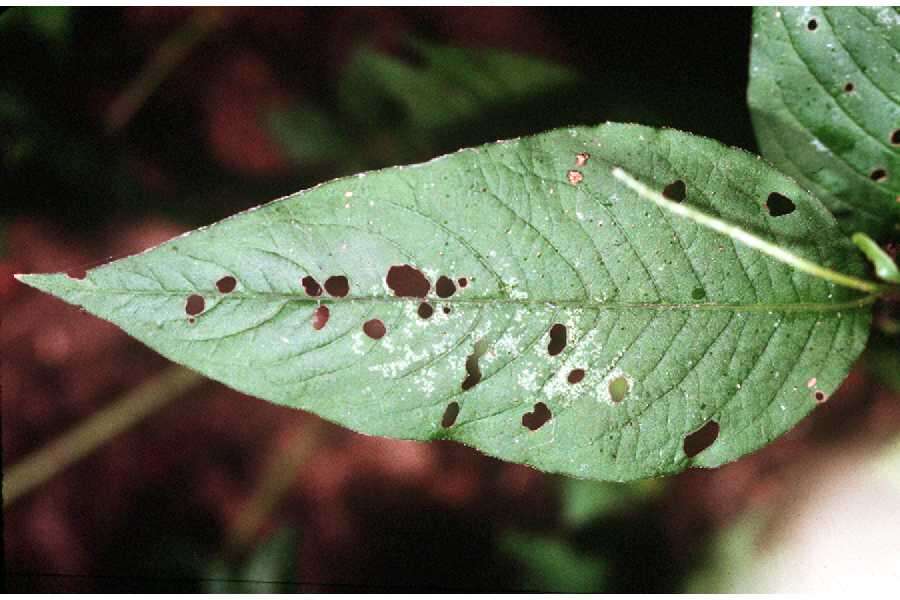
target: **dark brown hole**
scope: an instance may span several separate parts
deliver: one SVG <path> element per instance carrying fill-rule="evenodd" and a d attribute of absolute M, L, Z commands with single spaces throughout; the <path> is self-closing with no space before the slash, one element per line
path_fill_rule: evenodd
<path fill-rule="evenodd" d="M 620 376 L 611 380 L 608 387 L 609 388 L 610 398 L 613 403 L 619 403 L 623 401 L 628 392 L 628 380 L 624 377 Z"/>
<path fill-rule="evenodd" d="M 330 276 L 325 282 L 324 286 L 327 293 L 335 297 L 345 297 L 349 292 L 349 283 L 346 277 L 338 275 L 340 276 Z"/>
<path fill-rule="evenodd" d="M 468 283 L 468 279 L 465 277 L 460 277 L 457 281 L 457 283 L 460 288 L 464 288 L 467 287 Z"/>
<path fill-rule="evenodd" d="M 482 376 L 478 362 L 480 358 L 485 352 L 487 348 L 487 344 L 484 340 L 480 340 L 474 344 L 473 352 L 467 358 L 465 366 L 467 375 L 462 384 L 462 389 L 466 390 L 470 389 L 476 385 L 481 381 Z"/>
<path fill-rule="evenodd" d="M 686 196 L 686 188 L 685 183 L 681 180 L 677 180 L 667 185 L 663 190 L 662 195 L 667 198 L 676 202 L 682 202 Z"/>
<path fill-rule="evenodd" d="M 451 307 L 447 305 L 446 305 L 442 307 L 442 310 L 445 315 L 449 315 L 451 312 Z"/>
<path fill-rule="evenodd" d="M 397 296 L 404 297 L 413 297 L 424 298 L 427 294 L 431 287 L 429 281 L 421 271 L 409 265 L 391 266 L 387 275 L 386 282 L 388 286 Z"/>
<path fill-rule="evenodd" d="M 456 291 L 456 287 L 453 281 L 449 278 L 445 276 L 440 276 L 436 282 L 435 286 L 435 290 L 438 296 L 442 298 L 447 298 L 453 295 Z"/>
<path fill-rule="evenodd" d="M 460 408 L 458 403 L 454 401 L 449 404 L 446 409 L 442 418 L 441 425 L 444 428 L 449 428 L 454 424 L 460 411 Z"/>
<path fill-rule="evenodd" d="M 548 345 L 548 352 L 550 356 L 555 356 L 561 353 L 566 346 L 567 340 L 567 330 L 565 326 L 561 324 L 554 324 L 550 330 L 550 341 Z"/>
<path fill-rule="evenodd" d="M 814 399 L 815 397 L 816 402 L 821 403 L 825 401 L 826 400 L 826 396 L 824 392 L 820 391 L 817 390 L 814 394 Z"/>
<path fill-rule="evenodd" d="M 419 306 L 417 311 L 420 318 L 425 319 L 430 318 L 433 314 L 434 310 L 432 306 L 426 302 L 422 302 Z"/>
<path fill-rule="evenodd" d="M 383 322 L 379 319 L 372 319 L 364 323 L 363 328 L 364 333 L 371 338 L 376 340 L 382 338 L 386 332 L 386 328 Z"/>
<path fill-rule="evenodd" d="M 313 277 L 308 275 L 302 278 L 301 282 L 307 295 L 315 297 L 322 295 L 322 289 L 320 285 Z"/>
<path fill-rule="evenodd" d="M 848 93 L 853 91 L 855 88 L 854 84 L 851 82 L 847 82 L 844 87 L 844 91 Z"/>
<path fill-rule="evenodd" d="M 569 374 L 567 379 L 570 384 L 576 384 L 583 380 L 585 373 L 585 369 L 577 368 L 572 370 Z"/>
<path fill-rule="evenodd" d="M 576 155 L 576 166 L 581 167 L 585 166 L 590 158 L 590 154 L 586 152 L 581 152 Z"/>
<path fill-rule="evenodd" d="M 551 412 L 544 402 L 539 402 L 534 405 L 533 411 L 529 413 L 525 413 L 522 417 L 522 424 L 530 430 L 533 431 L 537 430 L 550 420 L 552 416 Z"/>
<path fill-rule="evenodd" d="M 870 178 L 874 181 L 880 183 L 886 181 L 888 177 L 888 174 L 886 170 L 882 168 L 878 168 L 873 170 L 870 174 Z"/>
<path fill-rule="evenodd" d="M 810 19 L 807 24 L 807 29 L 810 31 L 814 31 L 818 28 L 818 24 L 816 19 Z"/>
<path fill-rule="evenodd" d="M 315 330 L 320 330 L 324 328 L 329 318 L 330 314 L 329 308 L 324 305 L 319 305 L 313 313 L 312 325 Z"/>
<path fill-rule="evenodd" d="M 216 283 L 217 290 L 221 293 L 230 293 L 235 289 L 237 281 L 234 277 L 229 275 L 221 278 Z"/>
<path fill-rule="evenodd" d="M 205 305 L 205 301 L 203 297 L 197 294 L 192 294 L 187 299 L 185 307 L 185 310 L 188 315 L 195 316 L 203 312 Z"/>
<path fill-rule="evenodd" d="M 73 279 L 82 280 L 86 278 L 87 272 L 85 269 L 80 268 L 76 268 L 67 272 L 67 276 Z"/>
<path fill-rule="evenodd" d="M 684 451 L 687 456 L 692 458 L 712 445 L 717 439 L 720 427 L 716 421 L 710 420 L 701 428 L 685 437 L 683 445 Z"/>
<path fill-rule="evenodd" d="M 795 209 L 795 204 L 787 197 L 776 192 L 769 193 L 769 195 L 765 206 L 771 216 L 776 217 L 783 216 L 792 213 Z"/>
<path fill-rule="evenodd" d="M 890 141 L 892 145 L 900 145 L 900 129 L 895 129 L 892 133 L 891 132 Z"/>

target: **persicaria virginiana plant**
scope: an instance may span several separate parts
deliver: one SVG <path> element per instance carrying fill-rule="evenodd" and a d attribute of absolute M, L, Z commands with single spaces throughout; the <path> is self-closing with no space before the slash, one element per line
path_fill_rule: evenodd
<path fill-rule="evenodd" d="M 144 252 L 95 268 L 78 278 L 62 274 L 19 275 L 21 280 L 107 319 L 168 358 L 255 397 L 309 411 L 364 434 L 419 440 L 453 439 L 505 460 L 579 477 L 623 481 L 719 465 L 758 449 L 787 431 L 836 390 L 867 343 L 874 302 L 897 291 L 898 269 L 877 243 L 896 235 L 900 221 L 900 73 L 897 69 L 900 18 L 893 8 L 765 8 L 755 10 L 749 100 L 764 159 L 684 132 L 626 124 L 574 127 L 458 151 L 423 164 L 395 167 L 331 181 L 202 228 Z"/>

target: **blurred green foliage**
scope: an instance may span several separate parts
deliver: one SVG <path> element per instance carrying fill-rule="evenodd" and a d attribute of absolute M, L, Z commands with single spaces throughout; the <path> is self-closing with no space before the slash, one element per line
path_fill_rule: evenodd
<path fill-rule="evenodd" d="M 231 561 L 221 558 L 214 559 L 208 566 L 205 578 L 206 584 L 204 593 L 232 594 L 239 593 L 268 593 L 293 591 L 296 586 L 298 534 L 290 528 L 281 528 L 251 551 L 248 556 L 238 561 Z"/>

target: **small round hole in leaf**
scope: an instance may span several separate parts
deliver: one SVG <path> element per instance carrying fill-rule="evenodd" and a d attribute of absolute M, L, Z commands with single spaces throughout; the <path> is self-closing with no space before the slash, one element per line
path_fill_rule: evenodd
<path fill-rule="evenodd" d="M 536 431 L 549 421 L 552 417 L 551 411 L 549 409 L 543 402 L 539 402 L 534 405 L 533 411 L 529 413 L 525 413 L 522 417 L 522 425 L 532 431 Z"/>
<path fill-rule="evenodd" d="M 457 281 L 458 286 L 461 288 L 466 288 L 468 284 L 469 283 L 467 278 L 465 277 L 460 277 Z"/>
<path fill-rule="evenodd" d="M 364 333 L 369 337 L 376 340 L 382 338 L 386 332 L 386 328 L 383 322 L 379 319 L 372 319 L 365 322 L 363 328 Z"/>
<path fill-rule="evenodd" d="M 329 318 L 330 314 L 329 308 L 324 305 L 319 305 L 313 313 L 312 321 L 312 325 L 315 330 L 320 330 L 324 328 Z"/>
<path fill-rule="evenodd" d="M 807 23 L 807 29 L 810 31 L 815 31 L 818 27 L 818 23 L 816 19 L 810 19 Z"/>
<path fill-rule="evenodd" d="M 890 143 L 895 146 L 900 145 L 900 129 L 895 129 L 891 134 L 890 139 Z"/>
<path fill-rule="evenodd" d="M 851 82 L 847 82 L 844 86 L 844 91 L 848 93 L 853 92 L 855 88 L 854 84 Z"/>
<path fill-rule="evenodd" d="M 685 437 L 683 444 L 683 448 L 686 455 L 691 458 L 708 448 L 715 442 L 719 434 L 720 429 L 718 423 L 711 419 L 698 430 Z"/>
<path fill-rule="evenodd" d="M 431 287 L 430 283 L 422 271 L 410 265 L 391 266 L 386 277 L 386 282 L 388 286 L 397 296 L 404 297 L 413 297 L 424 298 L 427 294 Z"/>
<path fill-rule="evenodd" d="M 449 404 L 446 408 L 442 418 L 441 425 L 444 428 L 449 428 L 455 423 L 460 411 L 460 407 L 458 403 L 454 401 Z"/>
<path fill-rule="evenodd" d="M 576 167 L 583 167 L 587 163 L 590 158 L 590 154 L 586 152 L 581 152 L 576 154 Z"/>
<path fill-rule="evenodd" d="M 319 283 L 311 276 L 308 275 L 302 278 L 301 283 L 307 295 L 314 297 L 319 297 L 322 293 L 322 289 Z"/>
<path fill-rule="evenodd" d="M 881 183 L 887 181 L 888 177 L 887 171 L 883 168 L 875 168 L 870 174 L 870 178 L 877 183 Z"/>
<path fill-rule="evenodd" d="M 349 292 L 349 282 L 345 276 L 331 276 L 326 280 L 324 285 L 325 289 L 331 296 L 338 297 L 345 297 Z"/>
<path fill-rule="evenodd" d="M 569 170 L 567 173 L 567 178 L 568 182 L 572 185 L 577 185 L 582 182 L 584 178 L 583 174 L 579 171 L 575 170 Z"/>
<path fill-rule="evenodd" d="M 550 341 L 548 345 L 548 352 L 550 356 L 555 356 L 561 353 L 567 345 L 567 330 L 565 325 L 557 323 L 552 326 L 550 330 Z"/>
<path fill-rule="evenodd" d="M 814 397 L 817 403 L 824 403 L 827 399 L 827 395 L 823 392 L 821 390 L 817 390 L 814 394 Z"/>
<path fill-rule="evenodd" d="M 456 286 L 450 278 L 442 275 L 437 279 L 435 286 L 435 290 L 438 296 L 442 298 L 447 298 L 453 295 L 456 290 Z"/>
<path fill-rule="evenodd" d="M 580 368 L 576 368 L 571 371 L 567 377 L 567 381 L 571 384 L 576 384 L 580 382 L 584 379 L 585 374 L 585 370 Z"/>
<path fill-rule="evenodd" d="M 69 278 L 78 280 L 82 280 L 86 278 L 87 272 L 84 268 L 75 268 L 70 270 L 66 273 Z"/>
<path fill-rule="evenodd" d="M 187 297 L 185 307 L 185 311 L 188 315 L 195 316 L 203 312 L 205 305 L 205 301 L 203 297 L 197 294 L 193 294 Z"/>
<path fill-rule="evenodd" d="M 677 180 L 665 186 L 661 195 L 671 200 L 677 202 L 682 202 L 686 196 L 686 188 L 685 183 L 681 180 Z"/>
<path fill-rule="evenodd" d="M 423 319 L 429 319 L 433 314 L 434 310 L 432 306 L 426 302 L 422 302 L 418 307 L 417 312 L 419 317 Z"/>
<path fill-rule="evenodd" d="M 445 315 L 449 315 L 451 312 L 451 307 L 448 305 L 444 305 L 442 308 L 442 310 Z"/>
<path fill-rule="evenodd" d="M 216 287 L 220 293 L 228 293 L 232 292 L 235 288 L 237 283 L 236 279 L 232 276 L 228 275 L 223 277 L 216 282 Z"/>
<path fill-rule="evenodd" d="M 628 392 L 629 388 L 628 382 L 626 378 L 622 376 L 618 376 L 611 380 L 608 387 L 611 401 L 614 403 L 619 403 L 623 401 Z"/>
<path fill-rule="evenodd" d="M 766 207 L 770 215 L 774 217 L 778 217 L 790 214 L 795 210 L 796 206 L 789 198 L 777 192 L 773 192 L 769 194 L 766 203 Z"/>

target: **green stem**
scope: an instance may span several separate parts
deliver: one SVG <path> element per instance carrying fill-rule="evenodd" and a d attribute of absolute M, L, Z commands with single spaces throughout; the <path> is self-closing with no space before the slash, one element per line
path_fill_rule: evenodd
<path fill-rule="evenodd" d="M 878 293 L 884 290 L 885 286 L 832 270 L 805 259 L 723 220 L 711 216 L 695 208 L 669 200 L 661 194 L 637 180 L 619 167 L 612 169 L 612 175 L 638 194 L 661 208 L 723 234 L 738 242 L 764 253 L 798 270 L 839 285 L 869 293 Z"/>
<path fill-rule="evenodd" d="M 204 380 L 199 374 L 178 366 L 173 366 L 129 392 L 103 409 L 95 413 L 74 428 L 5 471 L 3 481 L 3 506 L 7 507 L 19 498 L 33 490 L 75 462 L 88 455 L 113 438 L 133 426 Z"/>

